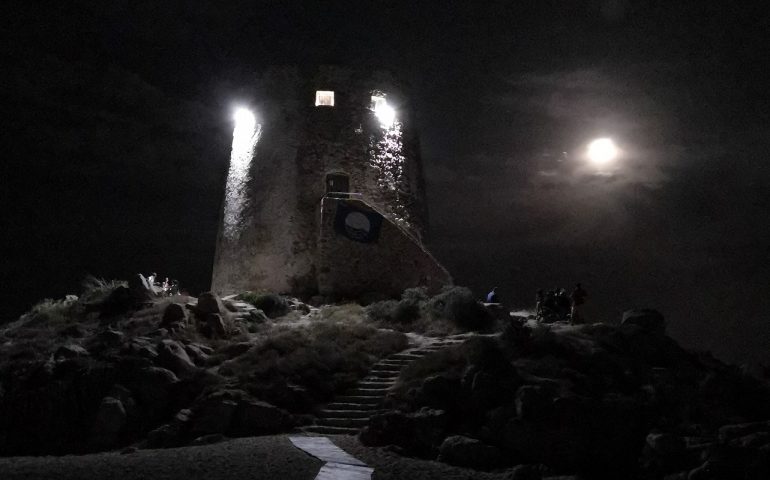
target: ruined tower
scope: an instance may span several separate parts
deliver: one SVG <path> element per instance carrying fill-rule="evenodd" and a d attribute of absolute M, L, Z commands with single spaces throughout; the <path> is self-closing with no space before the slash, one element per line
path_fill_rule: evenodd
<path fill-rule="evenodd" d="M 452 281 L 448 273 L 424 247 L 427 218 L 418 141 L 412 123 L 408 101 L 398 83 L 389 74 L 323 66 L 308 73 L 295 68 L 272 68 L 257 83 L 253 114 L 237 122 L 214 263 L 212 290 L 222 295 L 249 290 L 261 290 L 307 296 L 316 294 L 349 298 L 373 292 L 394 296 L 406 288 L 423 285 L 434 291 Z"/>

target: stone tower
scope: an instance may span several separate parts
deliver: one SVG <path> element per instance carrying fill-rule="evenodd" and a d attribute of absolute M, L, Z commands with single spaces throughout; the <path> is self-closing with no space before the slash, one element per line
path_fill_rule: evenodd
<path fill-rule="evenodd" d="M 396 295 L 406 288 L 423 285 L 434 291 L 451 282 L 449 274 L 424 247 L 427 217 L 418 142 L 409 113 L 409 104 L 399 85 L 389 74 L 323 66 L 308 73 L 295 68 L 272 68 L 257 83 L 253 118 L 237 122 L 214 263 L 212 290 L 220 294 L 260 290 L 304 296 L 319 294 L 340 298 L 352 298 L 368 293 Z"/>

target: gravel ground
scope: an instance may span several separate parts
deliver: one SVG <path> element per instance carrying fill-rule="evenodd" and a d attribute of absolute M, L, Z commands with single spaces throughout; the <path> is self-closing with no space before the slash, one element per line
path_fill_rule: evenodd
<path fill-rule="evenodd" d="M 142 450 L 123 455 L 114 452 L 79 456 L 45 457 L 18 457 L 0 458 L 0 479 L 5 480 L 124 480 L 197 480 L 235 480 L 244 479 L 313 480 L 324 463 L 291 445 L 287 435 L 235 439 L 211 445 L 157 450 Z M 330 439 L 341 448 L 375 469 L 373 480 L 402 479 L 407 480 L 437 479 L 448 480 L 504 480 L 505 473 L 485 473 L 472 470 L 452 467 L 438 462 L 405 458 L 383 448 L 371 448 L 362 446 L 355 436 L 331 435 Z"/>
<path fill-rule="evenodd" d="M 312 480 L 321 468 L 322 462 L 308 455 L 291 444 L 287 436 L 267 436 L 231 440 L 213 445 L 155 450 L 140 450 L 130 454 L 107 453 L 78 456 L 46 457 L 20 457 L 0 458 L 0 479 L 5 480 L 55 479 L 60 480 L 138 480 L 142 479 L 161 480 L 229 480 L 250 479 Z"/>
<path fill-rule="evenodd" d="M 453 480 L 506 480 L 511 478 L 509 471 L 502 471 L 495 473 L 481 472 L 469 469 L 454 467 L 439 462 L 403 457 L 384 448 L 374 448 L 362 446 L 356 436 L 342 435 L 329 435 L 328 437 L 338 446 L 355 457 L 365 462 L 374 469 L 373 480 L 426 480 L 430 479 Z"/>

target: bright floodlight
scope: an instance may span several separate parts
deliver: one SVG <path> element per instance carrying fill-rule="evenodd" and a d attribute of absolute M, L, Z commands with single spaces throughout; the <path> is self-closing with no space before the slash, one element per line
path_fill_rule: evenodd
<path fill-rule="evenodd" d="M 373 110 L 383 128 L 389 128 L 394 124 L 396 111 L 389 105 L 387 103 L 384 97 L 380 96 L 372 96 Z"/>
<path fill-rule="evenodd" d="M 236 123 L 236 129 L 242 129 L 245 131 L 253 130 L 256 122 L 254 115 L 252 112 L 245 108 L 237 108 L 234 114 L 234 119 Z"/>
<path fill-rule="evenodd" d="M 606 165 L 615 159 L 618 154 L 618 149 L 614 143 L 610 138 L 601 138 L 592 141 L 589 145 L 587 155 L 589 160 L 597 166 L 602 166 Z"/>

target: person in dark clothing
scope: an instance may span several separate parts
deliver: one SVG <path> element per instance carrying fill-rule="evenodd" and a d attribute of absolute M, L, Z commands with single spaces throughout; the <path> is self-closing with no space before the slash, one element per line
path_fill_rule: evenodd
<path fill-rule="evenodd" d="M 542 289 L 538 289 L 536 293 L 536 318 L 538 321 L 542 319 L 543 315 L 543 311 L 545 299 L 544 293 Z"/>
<path fill-rule="evenodd" d="M 579 307 L 585 303 L 585 299 L 588 294 L 582 287 L 580 283 L 577 283 L 575 287 L 570 296 L 571 306 L 570 318 L 572 324 L 580 323 L 581 319 L 579 315 Z"/>
<path fill-rule="evenodd" d="M 499 298 L 496 292 L 497 288 L 498 287 L 494 287 L 487 295 L 486 299 L 486 303 L 500 303 Z"/>

